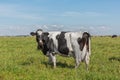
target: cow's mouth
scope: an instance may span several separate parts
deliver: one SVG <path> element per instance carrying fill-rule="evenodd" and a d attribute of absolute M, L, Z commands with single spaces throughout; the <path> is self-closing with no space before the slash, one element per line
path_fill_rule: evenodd
<path fill-rule="evenodd" d="M 37 49 L 38 47 L 38 50 L 42 50 L 43 49 L 43 45 L 38 45 Z"/>

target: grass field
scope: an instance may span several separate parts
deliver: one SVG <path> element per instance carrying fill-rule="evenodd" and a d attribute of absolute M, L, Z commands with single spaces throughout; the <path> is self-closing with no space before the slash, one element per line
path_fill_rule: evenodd
<path fill-rule="evenodd" d="M 92 41 L 91 39 L 92 45 L 92 51 L 90 63 L 89 67 L 89 71 L 86 71 L 84 62 L 83 64 L 82 62 L 80 66 L 78 69 L 74 69 L 74 59 L 71 57 L 68 58 L 66 57 L 57 56 L 57 68 L 55 69 L 52 68 L 51 65 L 47 65 L 46 67 L 47 61 L 48 59 L 42 53 L 35 48 L 37 47 L 36 44 L 35 37 L 0 37 L 0 80 L 120 80 L 120 37 L 116 38 L 104 37 L 92 37 Z"/>

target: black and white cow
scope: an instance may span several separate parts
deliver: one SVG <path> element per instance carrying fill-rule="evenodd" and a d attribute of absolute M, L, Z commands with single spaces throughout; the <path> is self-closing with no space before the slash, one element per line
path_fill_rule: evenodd
<path fill-rule="evenodd" d="M 53 63 L 54 67 L 56 67 L 56 59 L 55 55 L 58 54 L 66 56 L 73 56 L 75 60 L 76 63 L 75 67 L 76 69 L 79 65 L 81 61 L 84 61 L 86 65 L 87 70 L 88 68 L 88 66 L 90 58 L 91 51 L 90 48 L 90 34 L 86 32 L 44 32 L 40 29 L 39 29 L 35 32 L 31 32 L 31 35 L 36 35 L 36 40 L 38 44 L 37 48 L 41 50 L 43 51 L 41 52 L 45 53 L 43 54 L 49 57 L 49 61 Z"/>

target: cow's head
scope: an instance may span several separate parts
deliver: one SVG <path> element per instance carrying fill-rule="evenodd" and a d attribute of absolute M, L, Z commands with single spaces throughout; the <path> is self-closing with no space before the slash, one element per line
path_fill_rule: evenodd
<path fill-rule="evenodd" d="M 38 44 L 37 47 L 37 49 L 42 49 L 43 47 L 42 37 L 41 37 L 43 32 L 42 29 L 39 29 L 35 32 L 33 32 L 29 33 L 33 36 L 36 36 L 36 40 Z"/>
<path fill-rule="evenodd" d="M 48 41 L 48 37 L 49 33 L 47 32 L 43 32 L 43 30 L 42 29 L 38 29 L 36 32 L 32 32 L 30 33 L 32 36 L 36 36 L 36 40 L 38 44 L 37 49 L 43 50 L 46 45 L 47 41 Z"/>
<path fill-rule="evenodd" d="M 42 37 L 43 31 L 40 29 L 39 28 L 36 32 L 36 40 L 38 44 L 37 48 L 41 50 L 42 48 L 43 50 L 43 44 Z"/>

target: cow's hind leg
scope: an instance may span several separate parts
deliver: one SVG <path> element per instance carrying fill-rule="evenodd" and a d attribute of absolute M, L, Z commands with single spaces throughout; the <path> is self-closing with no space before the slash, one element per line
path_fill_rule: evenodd
<path fill-rule="evenodd" d="M 75 68 L 78 68 L 81 62 L 81 58 L 79 53 L 81 53 L 76 51 L 80 51 L 76 49 L 78 48 L 74 48 L 74 51 L 73 56 L 75 60 Z"/>
<path fill-rule="evenodd" d="M 80 64 L 77 60 L 76 63 L 75 68 L 78 68 Z"/>
<path fill-rule="evenodd" d="M 76 63 L 75 68 L 78 68 L 81 62 L 81 59 L 80 61 L 79 56 L 77 56 L 75 57 L 75 61 Z"/>
<path fill-rule="evenodd" d="M 88 70 L 89 60 L 90 62 L 89 54 L 87 54 L 85 58 L 86 70 Z"/>

